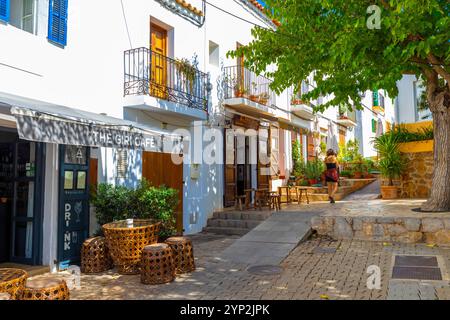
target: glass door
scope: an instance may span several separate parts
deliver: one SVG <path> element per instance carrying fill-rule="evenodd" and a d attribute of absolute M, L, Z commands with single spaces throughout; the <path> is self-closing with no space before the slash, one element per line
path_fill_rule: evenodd
<path fill-rule="evenodd" d="M 12 222 L 11 251 L 11 261 L 14 262 L 28 264 L 37 264 L 40 256 L 41 241 L 40 234 L 41 229 L 42 203 L 41 204 L 43 189 L 42 180 L 42 167 L 43 145 L 38 143 L 23 141 L 19 141 L 14 146 L 14 172 L 13 187 Z"/>

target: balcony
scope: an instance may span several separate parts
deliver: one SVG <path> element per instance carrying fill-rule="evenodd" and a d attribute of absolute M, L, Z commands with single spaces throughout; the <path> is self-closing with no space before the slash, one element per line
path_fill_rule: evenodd
<path fill-rule="evenodd" d="M 225 77 L 224 82 L 224 86 L 225 104 L 232 108 L 250 115 L 259 116 L 263 116 L 275 118 L 276 95 L 270 88 L 271 80 L 263 76 L 258 75 L 242 66 L 233 66 L 224 68 Z"/>
<path fill-rule="evenodd" d="M 193 110 L 208 112 L 209 79 L 207 74 L 202 72 L 185 60 L 176 60 L 160 54 L 147 48 L 139 48 L 124 51 L 124 96 L 150 96 L 156 98 L 160 101 L 166 101 L 171 102 L 177 105 L 181 105 Z"/>
<path fill-rule="evenodd" d="M 305 102 L 301 100 L 299 96 L 295 95 L 293 95 L 290 102 L 291 106 L 291 111 L 297 116 L 306 120 L 313 120 L 314 118 L 314 112 L 313 107 L 312 107 Z"/>
<path fill-rule="evenodd" d="M 340 112 L 336 121 L 339 124 L 345 127 L 349 128 L 356 127 L 357 125 L 356 117 L 356 113 L 355 110 L 351 111 L 347 110 L 343 112 Z"/>

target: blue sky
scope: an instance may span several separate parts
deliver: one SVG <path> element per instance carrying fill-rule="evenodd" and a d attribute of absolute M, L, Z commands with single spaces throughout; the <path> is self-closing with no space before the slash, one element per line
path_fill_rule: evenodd
<path fill-rule="evenodd" d="M 265 6 L 265 4 L 263 0 L 257 0 L 261 5 Z"/>

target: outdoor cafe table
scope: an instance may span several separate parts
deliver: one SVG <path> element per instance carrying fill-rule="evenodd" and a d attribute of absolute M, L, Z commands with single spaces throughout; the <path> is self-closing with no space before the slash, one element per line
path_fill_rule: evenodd
<path fill-rule="evenodd" d="M 25 286 L 26 278 L 27 280 L 28 275 L 26 271 L 19 269 L 9 268 L 0 269 L 0 292 L 6 293 L 10 294 L 12 299 L 15 300 L 20 299 Z"/>
<path fill-rule="evenodd" d="M 120 274 L 136 274 L 140 273 L 139 266 L 141 259 L 142 250 L 148 245 L 154 244 L 158 242 L 158 235 L 161 223 L 150 220 L 131 219 L 127 220 L 115 222 L 103 225 L 103 229 L 107 245 L 114 263 Z"/>

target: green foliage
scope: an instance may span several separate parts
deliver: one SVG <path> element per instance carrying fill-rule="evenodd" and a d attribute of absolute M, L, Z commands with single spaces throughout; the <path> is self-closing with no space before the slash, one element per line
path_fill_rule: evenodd
<path fill-rule="evenodd" d="M 151 186 L 147 181 L 143 180 L 136 189 L 129 188 L 122 186 L 117 186 L 103 183 L 98 185 L 97 191 L 91 195 L 91 203 L 95 206 L 97 222 L 100 226 L 110 222 L 133 218 L 138 219 L 154 219 L 162 222 L 162 227 L 161 236 L 171 235 L 175 233 L 175 222 L 174 211 L 178 203 L 177 190 L 164 187 L 165 186 L 157 187 Z M 100 229 L 98 233 L 102 233 Z"/>
<path fill-rule="evenodd" d="M 420 141 L 431 140 L 435 139 L 434 138 L 433 126 L 420 128 L 417 132 L 410 132 L 404 125 L 400 125 L 398 126 L 397 126 L 391 131 L 393 135 L 395 135 L 398 139 L 399 143 L 411 142 Z"/>
<path fill-rule="evenodd" d="M 354 173 L 350 170 L 343 170 L 340 172 L 340 176 L 350 178 L 353 174 Z"/>
<path fill-rule="evenodd" d="M 292 150 L 293 170 L 293 174 L 297 177 L 303 177 L 305 174 L 305 165 L 302 153 L 302 147 L 299 141 L 295 140 L 292 144 Z"/>
<path fill-rule="evenodd" d="M 321 105 L 316 106 L 316 111 L 322 111 L 330 106 L 349 105 L 362 109 L 360 93 L 375 88 L 384 88 L 392 98 L 398 95 L 397 81 L 401 79 L 404 73 L 413 73 L 419 78 L 425 78 L 428 87 L 438 73 L 447 76 L 450 71 L 450 4 L 448 0 L 429 0 L 419 1 L 405 0 L 373 1 L 349 0 L 343 1 L 321 0 L 266 0 L 266 11 L 270 18 L 279 21 L 281 25 L 275 30 L 256 27 L 251 31 L 255 39 L 250 44 L 228 54 L 233 58 L 244 54 L 246 66 L 255 72 L 273 78 L 272 89 L 279 93 L 286 89 L 294 86 L 310 76 L 314 77 L 315 88 L 302 96 L 302 100 L 313 100 L 325 95 L 330 95 L 334 98 Z M 371 29 L 367 27 L 367 20 L 372 16 L 366 12 L 371 4 L 377 4 L 381 10 L 381 29 Z M 266 72 L 272 64 L 278 68 L 271 72 Z M 439 61 L 430 68 L 432 61 Z"/>
<path fill-rule="evenodd" d="M 385 134 L 374 139 L 374 148 L 378 151 L 380 158 L 379 166 L 381 171 L 381 173 L 384 177 L 389 179 L 389 185 L 393 187 L 393 179 L 401 175 L 405 167 L 405 162 L 399 149 L 399 137 L 392 132 L 389 132 Z"/>
<path fill-rule="evenodd" d="M 155 219 L 162 222 L 161 234 L 160 235 L 164 237 L 170 236 L 176 233 L 176 218 L 174 214 L 175 209 L 179 203 L 177 190 L 162 186 L 160 187 L 149 187 L 139 198 L 139 202 L 146 208 L 145 212 L 142 212 L 141 218 L 148 219 Z"/>
<path fill-rule="evenodd" d="M 345 144 L 341 144 L 339 145 L 340 151 L 338 157 L 338 161 L 341 163 L 348 162 L 352 162 L 361 160 L 362 157 L 359 152 L 359 144 L 358 140 L 354 139 L 356 140 L 350 140 Z"/>
<path fill-rule="evenodd" d="M 326 155 L 327 151 L 327 146 L 325 142 L 323 140 L 320 144 L 320 146 L 321 154 Z"/>
<path fill-rule="evenodd" d="M 306 165 L 305 175 L 307 179 L 315 179 L 320 180 L 321 176 L 325 169 L 324 164 L 323 162 L 317 159 L 316 159 L 312 161 L 308 161 Z"/>

